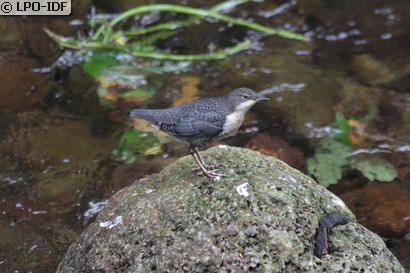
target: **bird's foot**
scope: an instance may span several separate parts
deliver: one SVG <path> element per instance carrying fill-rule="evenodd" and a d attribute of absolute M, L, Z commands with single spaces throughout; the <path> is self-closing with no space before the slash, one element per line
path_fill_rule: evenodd
<path fill-rule="evenodd" d="M 224 164 L 222 163 L 215 163 L 213 164 L 204 166 L 205 169 L 198 168 L 193 170 L 198 176 L 206 175 L 207 177 L 212 178 L 226 176 L 226 175 L 215 172 L 219 167 L 224 166 Z"/>
<path fill-rule="evenodd" d="M 207 165 L 206 164 L 206 169 L 209 170 L 213 171 L 219 169 L 217 168 L 221 167 L 225 165 L 222 163 L 213 163 L 215 164 Z"/>
<path fill-rule="evenodd" d="M 216 173 L 216 172 L 209 170 L 205 171 L 207 172 L 203 172 L 203 171 L 198 173 L 198 175 L 205 175 L 210 178 L 213 178 L 227 176 L 224 174 Z"/>

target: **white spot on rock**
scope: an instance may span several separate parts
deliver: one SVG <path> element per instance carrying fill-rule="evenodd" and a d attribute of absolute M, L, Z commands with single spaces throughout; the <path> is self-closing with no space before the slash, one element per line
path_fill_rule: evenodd
<path fill-rule="evenodd" d="M 236 189 L 239 195 L 247 197 L 249 196 L 248 188 L 249 184 L 248 183 L 244 183 L 239 185 L 236 187 Z"/>
<path fill-rule="evenodd" d="M 219 145 L 217 146 L 219 149 L 223 149 L 227 150 L 228 148 L 228 146 L 226 145 Z"/>
<path fill-rule="evenodd" d="M 110 221 L 110 220 L 102 222 L 99 223 L 99 226 L 103 228 L 107 228 L 111 229 L 117 225 L 120 224 L 124 223 L 123 222 L 123 217 L 121 216 L 117 216 L 114 221 Z"/>
<path fill-rule="evenodd" d="M 220 181 L 221 179 L 221 177 L 219 176 L 215 176 L 217 177 L 213 177 L 213 181 Z"/>
<path fill-rule="evenodd" d="M 336 196 L 334 196 L 333 200 L 332 200 L 334 204 L 341 207 L 345 209 L 347 209 L 347 207 L 345 203 L 339 198 Z"/>

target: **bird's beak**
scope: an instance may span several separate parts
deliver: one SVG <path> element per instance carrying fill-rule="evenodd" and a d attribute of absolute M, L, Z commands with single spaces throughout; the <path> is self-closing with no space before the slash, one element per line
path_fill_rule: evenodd
<path fill-rule="evenodd" d="M 264 97 L 263 97 L 259 97 L 255 100 L 258 101 L 266 101 L 271 99 Z"/>

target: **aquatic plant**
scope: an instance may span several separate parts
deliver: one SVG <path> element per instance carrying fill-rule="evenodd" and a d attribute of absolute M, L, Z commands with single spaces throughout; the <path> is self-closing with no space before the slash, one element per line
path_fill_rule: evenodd
<path fill-rule="evenodd" d="M 349 124 L 349 120 L 345 118 L 342 114 L 338 113 L 333 126 L 340 131 L 336 134 L 328 136 L 321 139 L 314 155 L 307 160 L 309 174 L 313 176 L 322 186 L 327 187 L 340 181 L 344 173 L 353 170 L 361 171 L 362 175 L 371 180 L 375 180 L 385 182 L 389 182 L 395 179 L 398 175 L 397 171 L 391 163 L 381 155 L 382 150 L 378 153 L 370 153 L 366 152 L 360 153 L 353 146 L 351 141 L 355 139 L 353 129 Z"/>
<path fill-rule="evenodd" d="M 172 4 L 163 4 L 145 5 L 133 8 L 122 13 L 110 20 L 90 21 L 89 25 L 95 29 L 95 33 L 88 37 L 75 39 L 68 37 L 64 37 L 46 29 L 47 34 L 61 46 L 66 48 L 92 50 L 107 50 L 131 54 L 132 56 L 156 59 L 163 59 L 179 61 L 210 60 L 223 59 L 230 55 L 249 48 L 251 45 L 250 41 L 242 41 L 233 46 L 201 54 L 175 54 L 160 51 L 155 45 L 157 41 L 168 38 L 174 35 L 184 28 L 198 23 L 206 18 L 211 18 L 231 24 L 242 26 L 251 29 L 270 35 L 278 35 L 287 38 L 299 40 L 304 40 L 304 36 L 295 32 L 267 27 L 256 23 L 232 17 L 221 13 L 222 9 L 231 9 L 250 0 L 237 0 L 224 2 L 207 10 Z M 120 24 L 137 15 L 152 12 L 170 12 L 189 15 L 189 17 L 185 19 L 156 24 L 135 30 L 126 30 L 116 27 Z"/>

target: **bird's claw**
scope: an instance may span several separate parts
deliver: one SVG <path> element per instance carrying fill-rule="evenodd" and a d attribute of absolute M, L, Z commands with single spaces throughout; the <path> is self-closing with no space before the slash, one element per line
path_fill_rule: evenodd
<path fill-rule="evenodd" d="M 224 166 L 224 164 L 222 163 L 215 163 L 213 164 L 204 166 L 205 169 L 198 168 L 193 171 L 198 173 L 196 174 L 200 176 L 203 175 L 204 175 L 210 178 L 221 177 L 226 176 L 226 175 L 215 172 L 219 167 Z"/>
<path fill-rule="evenodd" d="M 202 172 L 202 174 L 203 174 L 210 178 L 213 178 L 227 176 L 224 174 L 222 174 L 210 171 L 206 171 L 208 172 Z"/>
<path fill-rule="evenodd" d="M 213 171 L 212 169 L 208 169 L 205 171 L 203 171 L 203 170 L 199 168 L 192 171 L 197 173 L 196 174 L 196 175 L 201 176 L 205 175 L 206 176 L 210 178 L 213 178 L 226 176 L 225 174 L 221 174 Z"/>
<path fill-rule="evenodd" d="M 216 170 L 220 167 L 224 166 L 224 164 L 222 163 L 213 163 L 215 164 L 208 165 L 207 164 L 206 169 L 211 171 Z"/>

